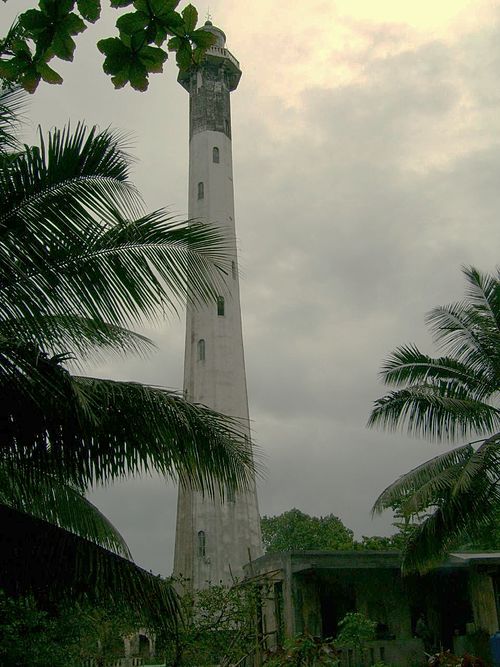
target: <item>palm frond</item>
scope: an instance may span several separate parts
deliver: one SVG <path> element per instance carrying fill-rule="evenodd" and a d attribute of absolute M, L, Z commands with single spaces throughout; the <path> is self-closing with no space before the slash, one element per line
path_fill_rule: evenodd
<path fill-rule="evenodd" d="M 131 321 L 139 322 L 147 318 L 154 319 L 184 303 L 188 290 L 189 277 L 189 298 L 198 303 L 213 300 L 223 287 L 227 273 L 227 259 L 231 242 L 212 226 L 194 222 L 186 226 L 160 210 L 131 222 L 122 219 L 115 210 L 113 217 L 116 226 L 102 227 L 99 234 L 94 233 L 91 239 L 87 233 L 85 242 L 78 238 L 53 241 L 48 250 L 44 247 L 30 254 L 29 265 L 27 260 L 17 261 L 10 271 L 2 276 L 0 259 L 0 318 L 5 319 L 18 319 L 29 315 L 36 331 L 38 318 L 68 313 L 121 326 Z"/>
<path fill-rule="evenodd" d="M 477 480 L 476 486 L 464 493 L 443 499 L 430 516 L 421 523 L 409 538 L 404 551 L 402 567 L 404 573 L 417 570 L 424 572 L 441 561 L 450 550 L 456 547 L 465 536 L 470 538 L 480 534 L 492 521 L 498 513 L 500 506 L 500 491 L 497 485 L 490 484 L 485 480 Z"/>
<path fill-rule="evenodd" d="M 437 456 L 423 463 L 401 476 L 381 493 L 375 502 L 371 513 L 380 513 L 386 509 L 391 508 L 395 503 L 406 502 L 410 503 L 414 494 L 427 485 L 435 485 L 428 493 L 432 500 L 431 504 L 435 501 L 437 493 L 448 487 L 451 480 L 447 477 L 449 470 L 453 471 L 452 475 L 456 476 L 456 471 L 468 461 L 474 452 L 472 445 L 466 444 Z M 421 508 L 423 504 L 419 501 L 416 505 Z"/>
<path fill-rule="evenodd" d="M 473 488 L 481 480 L 490 478 L 493 483 L 499 483 L 500 479 L 500 434 L 496 433 L 488 438 L 473 452 L 468 460 L 463 466 L 459 477 L 454 488 L 453 493 L 456 495 Z"/>
<path fill-rule="evenodd" d="M 83 377 L 73 377 L 52 361 L 42 359 L 44 375 L 57 387 L 57 392 L 47 392 L 43 383 L 39 394 L 33 389 L 31 376 L 25 381 L 30 385 L 26 391 L 21 385 L 22 377 L 17 379 L 20 386 L 0 383 L 0 422 L 3 426 L 0 440 L 3 456 L 21 466 L 34 466 L 42 472 L 53 474 L 69 482 L 86 483 L 106 482 L 130 474 L 155 471 L 168 476 L 178 476 L 183 483 L 213 494 L 216 487 L 223 492 L 225 487 L 244 488 L 250 483 L 255 471 L 252 453 L 246 445 L 239 421 L 225 417 L 204 406 L 190 403 L 177 393 L 138 384 Z"/>
<path fill-rule="evenodd" d="M 21 113 L 25 106 L 27 95 L 22 89 L 16 87 L 0 89 L 0 160 L 4 160 L 10 152 L 20 150 L 20 144 L 17 135 L 18 128 L 22 120 Z"/>
<path fill-rule="evenodd" d="M 498 430 L 500 426 L 500 413 L 498 409 L 486 403 L 471 398 L 467 389 L 457 386 L 447 385 L 414 384 L 410 387 L 390 393 L 376 401 L 367 426 L 380 426 L 389 430 L 394 430 L 406 424 L 409 435 L 424 435 L 431 440 L 453 440 L 466 437 L 471 433 L 486 433 Z"/>
<path fill-rule="evenodd" d="M 176 600 L 171 588 L 79 534 L 124 553 L 125 544 L 96 509 L 79 495 L 83 488 L 134 473 L 155 471 L 180 478 L 181 483 L 213 495 L 217 489 L 244 489 L 254 481 L 255 464 L 238 419 L 227 418 L 202 405 L 192 405 L 180 395 L 161 388 L 70 375 L 62 364 L 74 353 L 81 355 L 97 349 L 142 350 L 150 342 L 125 328 L 132 322 L 153 319 L 187 299 L 202 304 L 214 298 L 224 286 L 228 263 L 235 240 L 209 226 L 194 221 L 179 223 L 161 210 L 144 216 L 138 193 L 128 179 L 130 161 L 121 138 L 109 130 L 102 132 L 81 125 L 53 131 L 36 145 L 0 160 L 0 475 L 6 477 L 0 500 L 2 552 L 0 556 L 0 584 L 17 592 L 34 589 L 124 597 L 131 605 L 152 608 L 158 616 L 172 618 Z"/>
<path fill-rule="evenodd" d="M 480 534 L 500 513 L 500 446 L 498 396 L 500 385 L 500 273 L 493 275 L 483 274 L 472 266 L 463 269 L 468 285 L 468 291 L 463 301 L 432 310 L 427 319 L 437 343 L 446 350 L 448 356 L 433 358 L 423 354 L 414 346 L 404 346 L 397 349 L 383 366 L 382 375 L 385 382 L 401 387 L 376 401 L 368 425 L 392 429 L 405 426 L 410 434 L 426 436 L 430 439 L 453 440 L 475 433 L 485 438 L 476 450 L 471 442 L 432 459 L 399 478 L 382 492 L 372 508 L 374 513 L 398 505 L 405 516 L 431 512 L 411 535 L 404 553 L 404 569 L 426 568 L 440 560 L 457 540 Z"/>
<path fill-rule="evenodd" d="M 410 386 L 416 383 L 427 383 L 442 387 L 448 385 L 459 386 L 470 394 L 471 398 L 478 399 L 483 399 L 496 391 L 496 385 L 491 382 L 491 377 L 474 368 L 451 357 L 433 358 L 420 352 L 416 346 L 408 345 L 397 348 L 384 363 L 380 373 L 384 383 L 399 386 Z"/>
<path fill-rule="evenodd" d="M 0 320 L 0 350 L 4 350 L 9 347 L 17 347 L 21 344 L 30 346 L 37 345 L 53 354 L 57 354 L 70 350 L 79 356 L 99 358 L 99 351 L 120 354 L 148 354 L 155 346 L 151 340 L 142 335 L 125 328 L 98 320 L 83 317 L 66 313 L 62 315 L 28 315 L 23 318 Z"/>
<path fill-rule="evenodd" d="M 51 240 L 53 233 L 62 238 L 78 236 L 84 241 L 82 234 L 88 227 L 89 216 L 98 222 L 101 215 L 106 216 L 110 208 L 111 197 L 115 197 L 115 204 L 135 216 L 140 209 L 140 198 L 135 188 L 128 181 L 130 159 L 123 147 L 123 139 L 119 134 L 110 130 L 99 132 L 95 127 L 89 130 L 80 122 L 72 132 L 69 125 L 62 130 L 56 129 L 49 133 L 47 143 L 40 132 L 40 146 L 26 146 L 11 169 L 0 171 L 0 190 L 2 197 L 0 204 L 0 238 L 5 243 L 8 236 L 18 236 L 24 231 L 38 232 L 43 239 Z"/>
<path fill-rule="evenodd" d="M 76 489 L 52 475 L 42 474 L 32 467 L 27 471 L 24 465 L 22 469 L 8 462 L 0 462 L 0 503 L 9 507 L 32 515 L 65 529 L 126 558 L 131 558 L 130 552 L 121 534 L 99 510 Z"/>
<path fill-rule="evenodd" d="M 498 370 L 498 345 L 500 341 L 500 330 L 491 327 L 492 322 L 486 318 L 466 301 L 436 308 L 431 311 L 426 319 L 434 335 L 436 342 L 459 361 L 466 364 L 472 369 L 493 380 Z"/>
<path fill-rule="evenodd" d="M 0 337 L 0 394 L 5 397 L 5 412 L 0 405 L 0 419 L 7 419 L 5 423 L 0 423 L 0 446 L 5 446 L 9 439 L 5 434 L 9 432 L 9 403 L 16 405 L 21 409 L 24 402 L 27 409 L 26 415 L 30 415 L 29 407 L 43 405 L 49 397 L 53 400 L 64 400 L 68 373 L 60 364 L 68 355 L 59 355 L 52 358 L 36 346 Z"/>
<path fill-rule="evenodd" d="M 171 629 L 175 622 L 178 605 L 177 597 L 170 583 L 143 570 L 132 562 L 48 522 L 0 504 L 0 539 L 2 546 L 0 553 L 0 586 L 10 595 L 25 595 L 33 592 L 37 597 L 57 599 L 68 595 L 75 599 L 89 599 L 104 605 L 120 602 L 167 629 Z"/>
<path fill-rule="evenodd" d="M 469 301 L 479 313 L 483 315 L 485 319 L 490 321 L 490 326 L 491 330 L 500 331 L 500 273 L 495 276 L 481 272 L 473 267 L 463 267 L 462 271 L 466 277 L 469 287 L 467 295 Z"/>

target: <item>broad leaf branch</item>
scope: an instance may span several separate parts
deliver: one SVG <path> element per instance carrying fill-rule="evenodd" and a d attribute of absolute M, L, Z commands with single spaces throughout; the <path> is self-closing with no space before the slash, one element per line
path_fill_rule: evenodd
<path fill-rule="evenodd" d="M 168 49 L 176 51 L 176 61 L 180 69 L 186 69 L 199 63 L 206 49 L 214 43 L 215 37 L 207 31 L 197 29 L 198 13 L 194 6 L 189 3 L 181 12 L 175 11 L 180 0 L 110 0 L 110 7 L 117 10 L 133 5 L 134 11 L 122 14 L 116 22 L 117 36 L 100 40 L 97 45 L 104 57 L 103 69 L 110 77 L 116 89 L 128 84 L 136 90 L 143 91 L 149 87 L 149 74 L 162 72 L 169 53 L 162 47 L 168 40 Z M 40 0 L 37 9 L 30 9 L 22 13 L 0 44 L 0 77 L 12 85 L 21 85 L 27 92 L 34 93 L 41 81 L 51 84 L 61 84 L 63 80 L 59 73 L 48 64 L 54 59 L 73 61 L 76 45 L 75 38 L 101 17 L 101 0 Z"/>

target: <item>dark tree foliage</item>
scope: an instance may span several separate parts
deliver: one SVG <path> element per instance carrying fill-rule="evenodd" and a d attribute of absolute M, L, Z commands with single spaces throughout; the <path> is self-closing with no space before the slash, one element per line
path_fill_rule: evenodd
<path fill-rule="evenodd" d="M 332 514 L 318 517 L 308 515 L 295 508 L 276 516 L 262 516 L 261 524 L 264 546 L 267 553 L 286 551 L 328 550 L 366 550 L 387 551 L 402 550 L 406 539 L 406 529 L 399 523 L 392 524 L 399 530 L 392 536 L 363 536 L 360 541 L 354 540 L 353 531 L 347 528 L 338 517 Z"/>
<path fill-rule="evenodd" d="M 166 635 L 159 628 L 157 634 L 157 643 L 158 653 L 165 657 L 165 664 L 175 667 L 198 667 L 216 665 L 226 666 L 238 664 L 254 652 L 258 636 L 258 628 L 256 622 L 257 611 L 264 602 L 266 587 L 261 583 L 237 582 L 231 587 L 208 583 L 205 589 L 193 591 L 186 580 L 181 577 L 174 581 L 175 587 L 179 595 L 179 609 L 175 628 Z"/>
<path fill-rule="evenodd" d="M 267 553 L 289 551 L 353 549 L 353 532 L 344 526 L 341 520 L 332 514 L 321 517 L 313 517 L 294 508 L 277 516 L 262 516 L 261 523 L 264 546 Z"/>
<path fill-rule="evenodd" d="M 128 83 L 136 90 L 143 91 L 148 88 L 149 74 L 162 72 L 169 53 L 162 47 L 167 41 L 167 49 L 176 52 L 176 62 L 181 70 L 200 63 L 207 48 L 213 44 L 214 38 L 208 31 L 197 28 L 198 14 L 194 6 L 189 4 L 180 12 L 176 11 L 180 0 L 110 0 L 110 6 L 116 10 L 130 7 L 134 10 L 122 13 L 116 23 L 118 35 L 100 40 L 97 45 L 104 57 L 103 70 L 110 76 L 115 88 L 121 88 Z M 41 80 L 51 84 L 62 84 L 62 77 L 50 64 L 55 58 L 72 62 L 76 46 L 75 37 L 101 18 L 101 0 L 39 0 L 37 8 L 30 9 L 21 14 L 6 36 L 0 42 L 0 77 L 11 84 L 18 84 L 32 94 Z"/>
<path fill-rule="evenodd" d="M 123 656 L 124 648 L 123 637 L 135 631 L 142 620 L 131 614 L 129 609 L 113 603 L 98 606 L 87 601 L 77 602 L 65 599 L 51 605 L 44 605 L 31 594 L 15 597 L 6 595 L 4 591 L 0 590 L 0 664 L 10 667 L 66 667 L 91 663 L 97 665 L 114 663 Z"/>

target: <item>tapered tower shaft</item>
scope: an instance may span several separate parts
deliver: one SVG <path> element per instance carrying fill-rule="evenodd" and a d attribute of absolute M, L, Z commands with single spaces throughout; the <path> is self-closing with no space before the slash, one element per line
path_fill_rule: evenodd
<path fill-rule="evenodd" d="M 184 389 L 188 399 L 208 406 L 240 420 L 242 431 L 250 444 L 249 416 L 243 346 L 235 227 L 231 133 L 230 94 L 237 86 L 241 75 L 238 62 L 226 48 L 224 33 L 207 21 L 204 28 L 215 35 L 217 42 L 208 50 L 202 65 L 179 75 L 179 81 L 190 94 L 189 198 L 189 218 L 213 223 L 225 233 L 231 253 L 231 270 L 227 283 L 216 303 L 200 307 L 187 305 L 184 379 Z M 243 564 L 262 554 L 260 523 L 255 483 L 252 488 L 243 493 L 212 499 L 188 489 L 179 488 L 174 569 L 174 573 L 188 578 L 195 589 L 204 588 L 208 582 L 229 585 L 235 577 L 241 577 Z"/>

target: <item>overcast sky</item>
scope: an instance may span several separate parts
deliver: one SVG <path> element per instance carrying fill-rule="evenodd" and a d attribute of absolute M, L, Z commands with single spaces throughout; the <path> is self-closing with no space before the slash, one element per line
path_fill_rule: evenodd
<path fill-rule="evenodd" d="M 267 476 L 258 483 L 261 514 L 276 514 L 295 507 L 314 515 L 336 514 L 358 535 L 390 532 L 391 516 L 371 521 L 370 508 L 377 494 L 400 474 L 443 450 L 444 446 L 364 428 L 373 402 L 385 392 L 376 376 L 383 360 L 397 345 L 414 342 L 430 353 L 435 351 L 424 324 L 424 314 L 434 306 L 460 299 L 464 291 L 461 264 L 493 271 L 499 262 L 500 158 L 500 4 L 493 1 L 441 0 L 310 0 L 298 4 L 284 0 L 210 0 L 211 19 L 227 33 L 227 46 L 241 63 L 243 77 L 232 98 L 235 201 L 240 253 L 243 320 L 250 407 L 255 439 L 264 457 Z M 149 92 L 115 91 L 102 70 L 96 39 L 111 35 L 118 13 L 107 9 L 104 20 L 80 36 L 74 64 L 58 68 L 66 79 L 61 87 L 42 85 L 31 101 L 26 137 L 30 141 L 39 122 L 46 129 L 70 120 L 120 128 L 128 134 L 136 160 L 133 177 L 150 209 L 167 206 L 181 217 L 187 215 L 188 95 L 176 82 L 175 64 L 168 61 L 163 75 L 152 75 Z M 167 575 L 172 569 L 176 502 L 176 486 L 159 479 L 139 478 L 97 491 L 92 498 L 126 537 L 138 564 Z M 184 323 L 182 317 L 148 332 L 160 349 L 149 359 L 116 360 L 86 370 L 91 374 L 181 388 Z M 33 0 L 13 0 L 0 7 L 1 24 L 7 26 L 16 11 L 35 5 Z M 204 15 L 207 6 L 195 3 Z"/>

